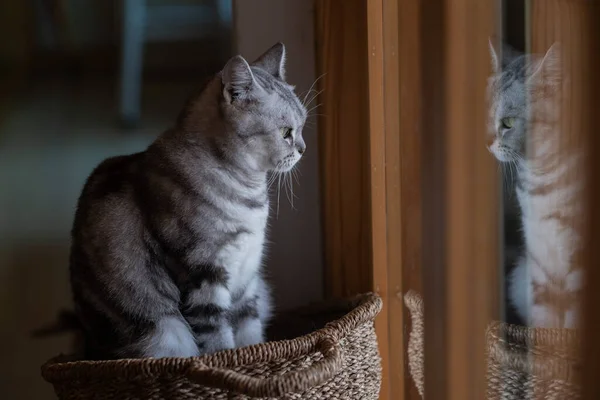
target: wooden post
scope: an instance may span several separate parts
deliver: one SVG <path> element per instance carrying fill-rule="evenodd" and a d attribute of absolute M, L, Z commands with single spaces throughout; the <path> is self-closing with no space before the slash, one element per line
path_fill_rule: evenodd
<path fill-rule="evenodd" d="M 423 148 L 424 243 L 423 280 L 425 309 L 425 394 L 428 399 L 485 399 L 485 332 L 487 324 L 499 315 L 498 292 L 498 192 L 495 162 L 486 150 L 485 137 L 487 110 L 485 95 L 490 63 L 487 40 L 494 32 L 496 8 L 492 2 L 476 0 L 432 0 L 423 2 L 422 42 Z"/>
<path fill-rule="evenodd" d="M 345 296 L 372 290 L 371 216 L 370 207 L 369 132 L 369 90 L 367 28 L 367 0 L 318 0 L 316 4 L 317 53 L 320 78 L 318 87 L 324 94 L 318 99 L 322 105 L 319 109 L 319 143 L 321 171 L 321 189 L 325 270 L 325 292 L 327 296 Z"/>

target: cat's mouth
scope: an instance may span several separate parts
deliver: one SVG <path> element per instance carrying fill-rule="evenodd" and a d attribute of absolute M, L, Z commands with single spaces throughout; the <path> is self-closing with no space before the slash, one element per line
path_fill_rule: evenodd
<path fill-rule="evenodd" d="M 492 153 L 497 160 L 501 162 L 511 162 L 518 161 L 518 157 L 515 151 L 504 145 L 498 143 L 496 140 L 492 145 L 488 146 L 488 150 Z"/>
<path fill-rule="evenodd" d="M 276 165 L 275 171 L 280 172 L 288 172 L 293 169 L 293 168 L 296 164 L 299 158 L 295 154 L 291 154 L 287 156 Z"/>

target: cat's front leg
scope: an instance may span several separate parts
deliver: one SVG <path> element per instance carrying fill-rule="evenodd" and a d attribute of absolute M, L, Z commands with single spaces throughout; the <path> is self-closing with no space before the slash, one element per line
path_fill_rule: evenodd
<path fill-rule="evenodd" d="M 225 282 L 217 279 L 204 279 L 195 281 L 196 287 L 189 287 L 184 295 L 183 304 L 181 311 L 184 317 L 189 323 L 196 340 L 200 354 L 207 354 L 235 347 L 234 332 L 229 317 L 231 310 L 231 296 Z"/>
<path fill-rule="evenodd" d="M 245 301 L 238 309 L 234 310 L 231 316 L 231 323 L 235 330 L 234 339 L 236 347 L 244 347 L 264 342 L 264 327 L 262 322 L 259 317 L 257 307 L 257 298 L 253 298 Z"/>
<path fill-rule="evenodd" d="M 531 278 L 530 274 L 528 261 L 526 256 L 522 254 L 517 261 L 516 265 L 508 277 L 508 297 L 517 314 L 525 325 L 531 325 L 531 314 L 533 303 Z"/>
<path fill-rule="evenodd" d="M 245 295 L 233 308 L 231 316 L 231 321 L 234 328 L 235 347 L 243 347 L 265 342 L 265 326 L 271 316 L 271 302 L 269 290 L 265 283 L 261 277 L 257 277 L 255 281 L 248 287 Z"/>

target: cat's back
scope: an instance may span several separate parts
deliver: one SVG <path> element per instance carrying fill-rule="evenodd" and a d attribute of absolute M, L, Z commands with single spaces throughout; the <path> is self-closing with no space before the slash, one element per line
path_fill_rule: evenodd
<path fill-rule="evenodd" d="M 82 192 L 80 200 L 96 199 L 97 200 L 113 197 L 120 197 L 132 187 L 128 186 L 133 183 L 132 179 L 137 170 L 144 153 L 140 152 L 134 154 L 117 156 L 109 158 L 100 163 L 93 171 L 87 180 Z"/>
<path fill-rule="evenodd" d="M 134 218 L 136 205 L 135 186 L 138 172 L 145 153 L 141 152 L 136 154 L 118 156 L 109 158 L 100 163 L 93 171 L 86 182 L 79 198 L 72 233 L 75 245 L 81 236 L 87 232 L 102 235 L 102 231 L 113 230 L 117 225 L 128 226 L 132 222 L 127 219 Z"/>

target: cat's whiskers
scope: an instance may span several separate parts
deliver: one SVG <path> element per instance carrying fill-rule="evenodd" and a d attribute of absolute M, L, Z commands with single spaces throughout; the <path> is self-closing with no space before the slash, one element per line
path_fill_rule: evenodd
<path fill-rule="evenodd" d="M 267 191 L 270 190 L 270 189 L 272 185 L 278 177 L 278 175 L 281 173 L 278 171 L 281 166 L 283 162 L 281 161 L 279 162 L 278 162 L 268 179 L 267 184 Z"/>
<path fill-rule="evenodd" d="M 519 174 L 517 172 L 518 167 L 515 162 L 514 160 L 510 162 L 510 166 L 511 172 L 510 181 L 509 183 L 512 187 L 513 182 L 515 182 L 515 179 L 518 179 L 518 176 L 514 176 Z"/>
<path fill-rule="evenodd" d="M 294 198 L 298 198 L 297 197 L 294 192 L 293 187 L 293 183 L 295 176 L 296 178 L 295 171 L 297 164 L 288 172 L 288 173 L 290 189 L 292 210 L 293 208 L 295 211 L 294 202 Z"/>
<path fill-rule="evenodd" d="M 313 101 L 315 101 L 323 91 L 323 90 L 316 92 L 305 105 L 305 107 L 307 107 L 313 103 Z"/>
<path fill-rule="evenodd" d="M 311 104 L 310 103 L 309 101 L 307 104 L 306 100 L 308 96 L 313 90 L 314 87 L 319 80 L 324 77 L 327 73 L 323 73 L 323 74 L 316 78 L 315 80 L 310 87 L 308 91 L 304 97 L 302 103 L 303 101 L 303 105 Z"/>
<path fill-rule="evenodd" d="M 293 186 L 291 180 L 291 176 L 289 171 L 287 171 L 284 176 L 284 180 L 286 188 L 286 194 L 291 205 L 292 209 L 294 209 L 294 201 Z M 287 190 L 289 187 L 289 191 Z"/>
<path fill-rule="evenodd" d="M 307 110 L 307 115 L 311 115 L 311 111 L 312 112 L 318 108 L 319 107 L 323 105 L 323 103 L 320 103 L 316 105 Z"/>
<path fill-rule="evenodd" d="M 281 173 L 278 172 L 277 176 L 278 178 L 277 197 L 277 203 L 276 216 L 278 219 L 279 209 L 280 200 L 281 182 Z"/>
<path fill-rule="evenodd" d="M 522 155 L 521 155 L 516 151 L 512 149 L 508 149 L 508 152 L 512 159 L 510 162 L 514 168 L 514 172 L 518 177 L 518 173 L 521 166 L 525 161 L 525 160 Z"/>
<path fill-rule="evenodd" d="M 271 173 L 268 178 L 267 183 L 267 191 L 269 191 L 272 185 L 276 179 L 277 175 L 275 172 L 271 172 Z"/>
<path fill-rule="evenodd" d="M 305 106 L 307 105 L 306 101 L 309 96 L 314 97 L 316 94 L 318 97 L 319 91 L 315 89 L 312 89 L 306 92 L 303 92 L 304 97 L 302 101 L 303 106 L 307 107 Z"/>
<path fill-rule="evenodd" d="M 298 185 L 299 187 L 300 185 L 300 181 L 298 176 L 298 172 L 299 170 L 294 167 L 291 172 L 292 175 Z"/>
<path fill-rule="evenodd" d="M 497 169 L 497 173 L 500 173 L 502 177 L 503 188 L 504 187 L 508 187 L 508 181 L 506 172 L 506 168 L 502 163 L 498 163 Z"/>
<path fill-rule="evenodd" d="M 312 92 L 316 92 L 316 90 L 313 90 L 312 88 L 301 92 L 297 94 L 298 98 L 304 98 L 310 94 Z M 301 101 L 302 103 L 302 100 Z"/>

